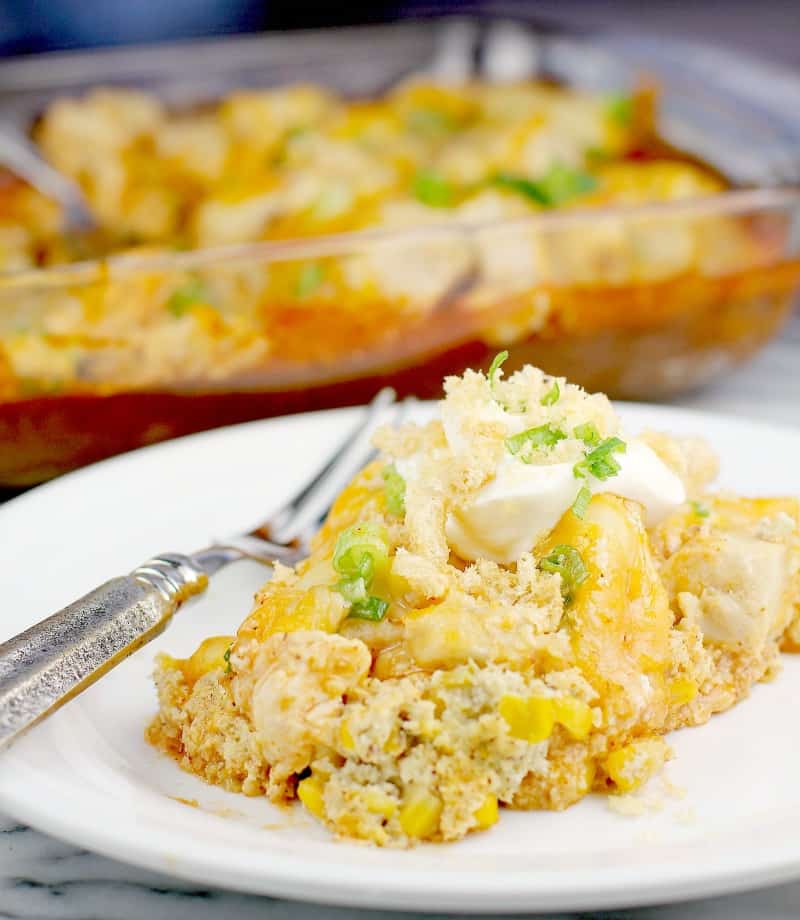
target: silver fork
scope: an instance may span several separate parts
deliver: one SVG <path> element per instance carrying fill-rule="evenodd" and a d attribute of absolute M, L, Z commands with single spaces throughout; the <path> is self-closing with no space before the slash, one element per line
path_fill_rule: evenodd
<path fill-rule="evenodd" d="M 291 565 L 306 556 L 309 538 L 342 487 L 375 453 L 370 445 L 370 436 L 396 398 L 393 390 L 384 389 L 371 401 L 362 420 L 308 484 L 265 522 L 248 532 L 191 554 L 161 553 L 126 575 L 112 579 L 65 608 L 0 645 L 0 747 L 8 745 L 24 731 L 81 692 L 118 663 L 162 632 L 185 600 L 204 591 L 211 576 L 236 560 L 251 559 L 270 565 L 277 561 Z"/>
<path fill-rule="evenodd" d="M 82 191 L 76 182 L 50 165 L 33 142 L 13 124 L 0 121 L 0 164 L 4 165 L 23 178 L 43 194 L 59 202 L 63 209 L 65 226 L 74 231 L 85 231 L 93 229 L 97 224 L 90 210 Z"/>

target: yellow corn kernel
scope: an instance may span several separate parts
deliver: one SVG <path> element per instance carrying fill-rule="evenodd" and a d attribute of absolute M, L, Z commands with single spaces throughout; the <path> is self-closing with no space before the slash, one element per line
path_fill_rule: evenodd
<path fill-rule="evenodd" d="M 342 748 L 347 752 L 353 752 L 355 749 L 355 741 L 346 720 L 343 720 L 340 726 L 339 733 L 339 741 Z"/>
<path fill-rule="evenodd" d="M 395 754 L 403 750 L 403 743 L 399 731 L 395 728 L 393 728 L 383 745 L 383 749 L 386 753 Z"/>
<path fill-rule="evenodd" d="M 437 830 L 443 807 L 441 800 L 437 796 L 425 791 L 418 791 L 410 794 L 401 809 L 399 817 L 401 828 L 408 837 L 422 839 L 432 836 Z"/>
<path fill-rule="evenodd" d="M 187 659 L 179 664 L 187 681 L 193 683 L 205 674 L 216 669 L 226 669 L 227 663 L 225 655 L 235 638 L 231 636 L 218 636 L 208 638 L 202 642 L 195 652 Z"/>
<path fill-rule="evenodd" d="M 637 789 L 661 768 L 669 756 L 669 748 L 661 738 L 653 738 L 633 742 L 609 754 L 605 763 L 606 772 L 621 793 L 626 793 Z"/>
<path fill-rule="evenodd" d="M 299 799 L 309 812 L 316 817 L 321 819 L 325 817 L 324 798 L 324 785 L 320 778 L 312 774 L 312 775 L 300 781 L 297 787 L 297 794 Z"/>
<path fill-rule="evenodd" d="M 487 829 L 497 822 L 499 818 L 499 812 L 498 801 L 496 797 L 492 795 L 488 795 L 478 809 L 474 812 L 474 816 L 477 821 L 477 825 L 478 829 Z"/>
<path fill-rule="evenodd" d="M 419 670 L 418 666 L 409 654 L 408 650 L 402 645 L 398 644 L 381 650 L 376 656 L 373 668 L 373 675 L 381 681 L 403 676 L 412 672 Z"/>
<path fill-rule="evenodd" d="M 552 698 L 532 697 L 526 699 L 516 696 L 508 695 L 501 698 L 499 705 L 499 713 L 509 726 L 511 736 L 532 743 L 538 743 L 550 737 L 555 723 L 555 711 Z"/>
<path fill-rule="evenodd" d="M 680 678 L 671 682 L 668 689 L 671 702 L 677 705 L 682 705 L 690 702 L 698 695 L 698 684 L 692 679 Z"/>
<path fill-rule="evenodd" d="M 461 688 L 469 686 L 474 681 L 468 669 L 461 668 L 456 670 L 440 672 L 439 681 L 441 686 L 447 688 Z"/>
<path fill-rule="evenodd" d="M 583 740 L 587 737 L 593 726 L 593 719 L 591 707 L 584 702 L 574 697 L 564 697 L 553 701 L 555 720 L 565 728 L 574 739 Z"/>
<path fill-rule="evenodd" d="M 387 818 L 391 818 L 397 810 L 397 803 L 389 796 L 381 792 L 374 790 L 368 790 L 365 795 L 365 803 L 368 810 L 374 813 L 379 814 Z"/>

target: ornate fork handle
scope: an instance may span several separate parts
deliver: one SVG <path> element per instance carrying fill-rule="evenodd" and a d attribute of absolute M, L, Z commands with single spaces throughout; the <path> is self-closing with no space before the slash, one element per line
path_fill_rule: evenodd
<path fill-rule="evenodd" d="M 74 603 L 0 645 L 0 748 L 6 745 L 160 633 L 185 599 L 204 590 L 210 576 L 231 563 L 248 558 L 271 566 L 278 561 L 292 566 L 306 554 L 308 530 L 316 526 L 341 488 L 357 472 L 372 453 L 368 438 L 386 408 L 394 402 L 395 393 L 387 388 L 376 395 L 368 407 L 363 420 L 305 486 L 265 525 L 189 555 L 163 554 L 138 567 L 128 576 L 112 579 Z M 276 528 L 284 531 L 276 541 L 271 535 Z"/>
<path fill-rule="evenodd" d="M 0 646 L 0 747 L 14 740 L 19 734 L 91 684 L 126 657 L 160 633 L 186 598 L 203 591 L 209 582 L 206 572 L 189 557 L 176 554 L 164 554 L 137 568 L 129 575 L 112 579 L 75 602 Z"/>

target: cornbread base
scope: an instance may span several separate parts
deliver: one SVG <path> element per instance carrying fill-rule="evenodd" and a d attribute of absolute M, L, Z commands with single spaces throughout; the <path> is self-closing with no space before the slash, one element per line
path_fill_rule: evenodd
<path fill-rule="evenodd" d="M 172 758 L 187 771 L 214 785 L 250 796 L 267 795 L 279 804 L 296 799 L 296 776 L 280 786 L 269 786 L 269 764 L 264 760 L 258 737 L 248 719 L 241 714 L 234 699 L 232 675 L 220 669 L 207 673 L 191 685 L 180 670 L 163 657 L 155 673 L 160 709 L 146 730 L 147 740 Z M 523 769 L 524 756 L 507 777 L 467 776 L 474 751 L 456 751 L 449 755 L 449 768 L 461 761 L 444 799 L 445 822 L 437 839 L 458 839 L 477 827 L 475 814 L 487 792 L 498 795 L 501 805 L 520 810 L 564 810 L 592 792 L 608 794 L 620 801 L 619 814 L 645 814 L 648 808 L 627 805 L 630 796 L 614 795 L 614 785 L 599 766 L 611 746 L 618 748 L 624 740 L 595 732 L 585 741 L 576 741 L 558 725 L 544 746 L 534 744 L 535 769 Z M 342 760 L 327 765 L 334 782 L 329 781 L 326 796 L 328 825 L 336 833 L 385 845 L 406 846 L 414 842 L 397 826 L 398 790 L 391 780 L 399 777 L 403 767 L 391 752 L 380 764 Z M 714 669 L 695 699 L 675 711 L 667 730 L 699 726 L 747 696 L 753 683 L 770 678 L 779 661 L 776 645 L 760 657 L 717 648 L 712 651 Z M 428 679 L 383 681 L 402 701 L 411 702 Z M 497 682 L 519 684 L 518 673 L 497 669 Z M 409 762 L 410 772 L 420 778 L 425 757 Z M 438 672 L 435 679 L 448 681 L 447 672 Z M 398 769 L 386 772 L 387 762 Z M 434 760 L 441 767 L 441 755 Z M 314 764 L 326 772 L 324 764 Z"/>
<path fill-rule="evenodd" d="M 167 667 L 159 667 L 155 675 L 160 709 L 146 731 L 147 740 L 174 758 L 182 768 L 230 791 L 256 796 L 265 794 L 269 769 L 262 756 L 258 740 L 249 722 L 239 713 L 231 692 L 231 678 L 222 671 L 214 671 L 204 675 L 190 688 L 181 671 Z"/>

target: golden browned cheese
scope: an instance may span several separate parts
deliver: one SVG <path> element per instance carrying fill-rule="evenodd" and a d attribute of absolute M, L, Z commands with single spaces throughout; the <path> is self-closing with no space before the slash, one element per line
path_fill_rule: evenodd
<path fill-rule="evenodd" d="M 630 706 L 641 698 L 643 675 L 654 690 L 653 700 L 648 704 L 646 721 L 662 722 L 666 703 L 664 696 L 665 673 L 670 663 L 670 632 L 673 622 L 666 591 L 659 578 L 650 552 L 649 539 L 640 518 L 639 508 L 613 495 L 599 495 L 592 500 L 584 520 L 571 513 L 565 514 L 540 550 L 544 556 L 560 543 L 578 547 L 590 571 L 586 582 L 579 587 L 566 619 L 578 665 L 601 691 L 607 721 L 625 726 L 635 714 Z"/>

